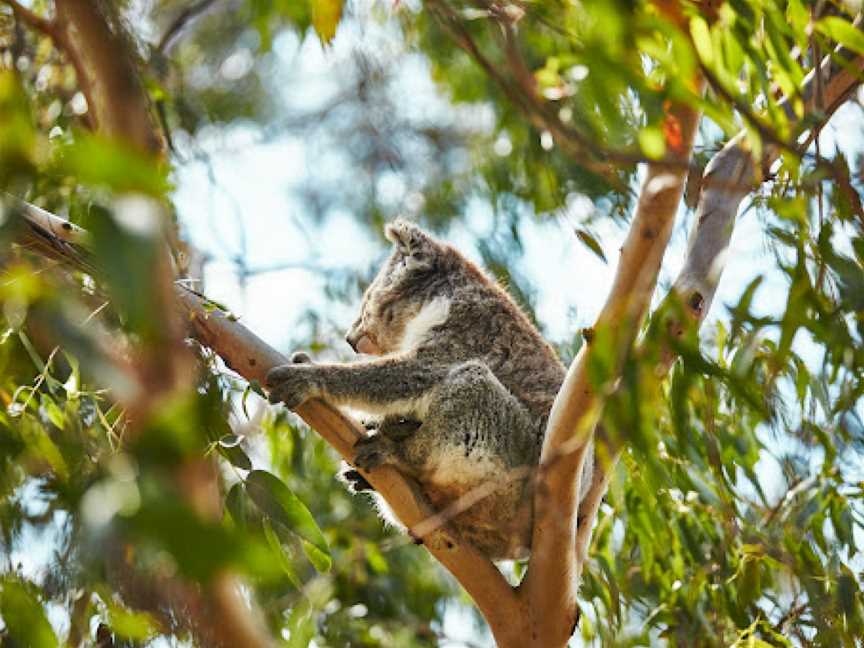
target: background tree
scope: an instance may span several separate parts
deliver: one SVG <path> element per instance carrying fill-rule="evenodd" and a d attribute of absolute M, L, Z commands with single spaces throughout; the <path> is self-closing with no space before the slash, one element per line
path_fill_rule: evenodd
<path fill-rule="evenodd" d="M 325 297 L 305 296 L 284 324 L 270 298 L 262 327 L 285 329 L 277 343 L 337 356 L 343 327 L 369 274 L 382 223 L 402 211 L 459 240 L 532 312 L 552 290 L 581 305 L 578 276 L 528 281 L 533 265 L 527 238 L 571 231 L 573 254 L 606 256 L 614 283 L 599 314 L 547 323 L 571 369 L 550 421 L 538 493 L 533 560 L 499 570 L 453 536 L 398 472 L 377 470 L 369 479 L 470 595 L 500 646 L 563 646 L 573 632 L 602 645 L 855 645 L 862 634 L 860 482 L 864 376 L 864 218 L 859 197 L 860 109 L 852 99 L 863 67 L 864 42 L 852 4 L 824 2 L 622 3 L 613 1 L 513 3 L 429 1 L 386 6 L 357 1 L 31 2 L 4 0 L 0 26 L 0 178 L 9 195 L 1 235 L 3 331 L 0 341 L 1 636 L 8 645 L 118 645 L 185 641 L 206 645 L 434 645 L 450 641 L 455 611 L 468 609 L 456 583 L 404 537 L 383 529 L 369 506 L 334 483 L 336 455 L 295 416 L 264 406 L 257 381 L 282 357 L 218 305 L 187 288 L 222 291 L 213 270 L 229 264 L 240 288 L 278 271 L 300 272 Z M 270 232 L 270 216 L 234 199 L 225 179 L 245 150 L 269 145 L 305 159 L 309 171 L 290 183 L 292 211 Z M 723 271 L 749 261 L 724 255 L 741 204 L 746 198 L 769 252 L 698 337 Z M 361 431 L 322 403 L 311 403 L 298 413 L 344 457 Z M 354 268 L 317 251 L 334 231 L 368 240 L 367 266 Z M 575 505 L 585 441 L 594 435 L 602 463 L 581 511 Z M 185 244 L 207 212 L 217 232 L 229 217 L 234 235 L 200 251 Z M 659 274 L 676 216 L 692 231 L 687 249 L 673 242 L 664 275 Z M 658 276 L 672 289 L 644 325 Z M 280 241 L 280 257 L 254 250 L 261 232 Z M 837 110 L 845 111 L 848 132 L 821 134 Z M 209 184 L 207 208 L 193 187 L 201 171 Z"/>

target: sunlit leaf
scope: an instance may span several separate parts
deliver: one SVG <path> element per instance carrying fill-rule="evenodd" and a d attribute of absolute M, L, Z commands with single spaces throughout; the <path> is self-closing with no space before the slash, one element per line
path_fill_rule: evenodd
<path fill-rule="evenodd" d="M 22 582 L 9 578 L 4 578 L 0 584 L 0 614 L 5 625 L 6 631 L 15 644 L 32 648 L 55 648 L 60 645 L 46 616 L 43 606 L 31 590 Z"/>
<path fill-rule="evenodd" d="M 312 18 L 312 24 L 321 41 L 325 44 L 329 43 L 336 34 L 336 30 L 342 15 L 343 4 L 343 0 L 310 0 L 312 8 L 311 14 Z"/>
<path fill-rule="evenodd" d="M 859 54 L 864 54 L 864 34 L 855 27 L 849 22 L 838 16 L 828 16 L 819 20 L 816 24 L 816 29 L 821 33 L 836 41 L 840 44 Z"/>
<path fill-rule="evenodd" d="M 290 558 L 287 554 L 284 547 L 273 529 L 269 520 L 265 518 L 262 523 L 264 535 L 269 545 L 279 560 L 279 565 L 292 584 L 298 588 L 302 588 L 302 583 L 298 577 Z"/>

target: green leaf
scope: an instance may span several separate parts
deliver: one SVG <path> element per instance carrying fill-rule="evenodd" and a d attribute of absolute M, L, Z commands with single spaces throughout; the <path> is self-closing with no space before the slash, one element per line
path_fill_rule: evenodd
<path fill-rule="evenodd" d="M 638 137 L 640 147 L 646 156 L 653 159 L 657 159 L 662 158 L 666 151 L 666 142 L 661 128 L 650 126 L 639 130 Z"/>
<path fill-rule="evenodd" d="M 127 609 L 110 600 L 106 601 L 108 605 L 108 622 L 112 631 L 120 637 L 138 642 L 143 642 L 158 634 L 158 623 L 151 615 L 145 612 L 139 612 Z"/>
<path fill-rule="evenodd" d="M 164 338 L 163 318 L 160 312 L 160 300 L 154 280 L 158 259 L 163 242 L 158 228 L 144 222 L 132 223 L 131 219 L 122 219 L 120 214 L 113 214 L 104 209 L 92 207 L 88 215 L 87 227 L 92 235 L 95 259 L 100 276 L 104 277 L 113 304 L 123 315 L 129 328 L 149 342 Z M 156 215 L 148 213 L 142 216 L 141 220 L 148 220 Z"/>
<path fill-rule="evenodd" d="M 268 518 L 262 519 L 262 526 L 265 538 L 271 549 L 277 557 L 280 566 L 287 577 L 292 584 L 299 589 L 303 586 L 299 578 L 294 567 L 286 553 L 285 549 L 274 530 Z"/>
<path fill-rule="evenodd" d="M 586 230 L 582 229 L 576 229 L 575 232 L 578 239 L 592 252 L 605 263 L 607 263 L 606 257 L 600 244 L 594 236 Z"/>
<path fill-rule="evenodd" d="M 343 0 L 311 0 L 311 6 L 312 24 L 322 43 L 326 44 L 330 43 L 336 34 L 336 30 L 342 16 L 343 4 Z"/>
<path fill-rule="evenodd" d="M 703 63 L 709 66 L 713 63 L 714 58 L 713 45 L 709 28 L 707 23 L 701 16 L 693 16 L 690 22 L 690 30 L 694 45 Z"/>
<path fill-rule="evenodd" d="M 64 413 L 51 396 L 42 392 L 40 400 L 41 409 L 52 425 L 61 430 L 63 430 L 66 422 Z"/>
<path fill-rule="evenodd" d="M 84 133 L 77 133 L 72 144 L 65 145 L 58 150 L 58 159 L 57 164 L 60 171 L 73 176 L 78 181 L 91 186 L 106 187 L 118 192 L 138 192 L 158 198 L 164 197 L 172 187 L 167 178 L 168 167 L 156 157 L 147 156 L 118 141 L 101 136 Z"/>
<path fill-rule="evenodd" d="M 245 481 L 248 494 L 259 509 L 268 516 L 313 545 L 321 554 L 314 559 L 310 557 L 317 569 L 319 565 L 325 569 L 329 569 L 330 561 L 329 547 L 320 529 L 308 509 L 278 477 L 266 471 L 255 470 L 250 472 Z"/>
<path fill-rule="evenodd" d="M 195 512 L 177 499 L 172 500 L 162 495 L 144 504 L 137 513 L 121 521 L 127 531 L 168 551 L 174 558 L 179 569 L 188 576 L 203 583 L 229 566 L 241 567 L 249 573 L 261 578 L 272 577 L 272 553 L 262 541 L 255 541 L 223 524 L 203 519 Z"/>
<path fill-rule="evenodd" d="M 820 19 L 816 24 L 816 30 L 858 54 L 864 54 L 864 34 L 855 27 L 849 22 L 837 16 L 830 16 Z"/>
<path fill-rule="evenodd" d="M 743 606 L 748 606 L 755 601 L 761 595 L 761 580 L 760 561 L 759 559 L 748 555 L 743 558 L 737 586 L 738 592 L 738 601 Z"/>
<path fill-rule="evenodd" d="M 245 490 L 245 486 L 243 482 L 237 482 L 231 488 L 225 498 L 225 507 L 235 525 L 241 529 L 245 529 L 248 521 L 248 499 Z"/>
<path fill-rule="evenodd" d="M 239 444 L 239 440 L 236 443 L 229 441 L 228 436 L 234 437 L 234 435 L 228 435 L 219 440 L 217 445 L 219 453 L 227 459 L 234 466 L 243 470 L 251 471 L 253 467 L 251 460 Z"/>
<path fill-rule="evenodd" d="M 6 627 L 6 631 L 15 645 L 30 648 L 53 648 L 59 645 L 57 638 L 47 619 L 43 606 L 31 591 L 21 582 L 8 578 L 0 586 L 0 615 Z"/>
<path fill-rule="evenodd" d="M 305 554 L 315 568 L 319 573 L 323 573 L 329 571 L 332 564 L 332 560 L 329 554 L 321 551 L 317 546 L 303 539 L 302 546 Z"/>
<path fill-rule="evenodd" d="M 286 645 L 287 648 L 307 648 L 312 639 L 315 637 L 316 629 L 312 612 L 312 608 L 307 598 L 303 597 L 294 604 L 288 621 L 288 625 L 290 632 L 290 636 Z"/>

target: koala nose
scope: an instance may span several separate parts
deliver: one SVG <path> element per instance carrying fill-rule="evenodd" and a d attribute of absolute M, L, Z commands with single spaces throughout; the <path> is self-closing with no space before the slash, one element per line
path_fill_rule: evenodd
<path fill-rule="evenodd" d="M 356 353 L 358 352 L 357 345 L 360 335 L 352 335 L 350 332 L 345 338 L 347 343 L 351 346 L 352 350 Z"/>

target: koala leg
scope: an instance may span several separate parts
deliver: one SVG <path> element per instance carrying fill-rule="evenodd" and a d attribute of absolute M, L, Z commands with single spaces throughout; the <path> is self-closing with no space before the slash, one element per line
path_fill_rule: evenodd
<path fill-rule="evenodd" d="M 411 473 L 415 472 L 402 461 L 398 446 L 416 432 L 422 424 L 417 419 L 395 416 L 387 416 L 376 424 L 375 433 L 357 442 L 356 446 L 357 452 L 354 459 L 354 464 L 358 467 L 365 470 L 371 470 L 385 463 L 390 463 L 398 466 L 407 472 Z"/>
<path fill-rule="evenodd" d="M 405 464 L 414 466 L 417 477 L 432 505 L 439 511 L 448 511 L 454 527 L 466 541 L 471 543 L 492 559 L 519 558 L 527 556 L 531 538 L 532 496 L 531 477 L 539 456 L 544 421 L 530 413 L 482 362 L 472 361 L 455 367 L 435 392 L 422 426 L 398 447 Z"/>
<path fill-rule="evenodd" d="M 420 428 L 404 445 L 404 459 L 407 463 L 424 467 L 438 473 L 457 469 L 466 471 L 465 480 L 472 481 L 471 474 L 478 473 L 518 466 L 532 466 L 536 464 L 543 432 L 542 425 L 502 384 L 487 366 L 479 361 L 469 361 L 453 368 L 443 382 L 435 389 L 426 418 Z"/>

